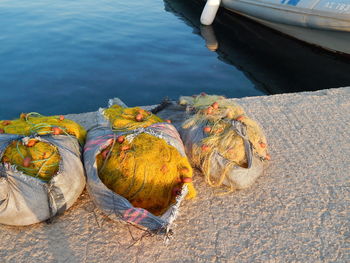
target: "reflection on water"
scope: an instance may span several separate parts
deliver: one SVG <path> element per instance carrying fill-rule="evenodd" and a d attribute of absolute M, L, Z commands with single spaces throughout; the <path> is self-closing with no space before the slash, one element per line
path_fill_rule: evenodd
<path fill-rule="evenodd" d="M 219 13 L 213 25 L 208 27 L 201 26 L 199 20 L 202 8 L 204 4 L 194 0 L 190 1 L 184 0 L 165 0 L 165 6 L 166 10 L 173 13 L 194 29 L 194 34 L 201 34 L 209 50 L 216 50 L 219 59 L 224 62 L 240 69 L 259 89 L 270 94 L 292 92 L 307 91 L 350 86 L 350 63 L 347 59 L 311 46 L 302 43 L 298 41 L 282 35 L 272 30 L 247 19 L 222 9 Z"/>
<path fill-rule="evenodd" d="M 219 45 L 219 44 L 216 37 L 215 32 L 212 26 L 211 25 L 205 26 L 207 25 L 200 25 L 200 30 L 201 36 L 202 36 L 206 43 L 206 47 L 211 51 L 215 51 L 218 49 Z"/>

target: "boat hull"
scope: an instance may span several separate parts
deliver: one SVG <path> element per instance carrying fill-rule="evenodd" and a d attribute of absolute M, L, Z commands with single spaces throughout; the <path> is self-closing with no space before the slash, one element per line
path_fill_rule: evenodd
<path fill-rule="evenodd" d="M 265 1 L 258 1 L 224 0 L 221 6 L 229 10 L 254 20 L 273 29 L 300 40 L 323 48 L 335 52 L 350 55 L 350 13 L 344 12 L 340 13 L 304 8 L 293 6 L 291 7 L 280 4 L 270 5 L 266 5 Z M 349 8 L 350 11 L 350 3 Z"/>

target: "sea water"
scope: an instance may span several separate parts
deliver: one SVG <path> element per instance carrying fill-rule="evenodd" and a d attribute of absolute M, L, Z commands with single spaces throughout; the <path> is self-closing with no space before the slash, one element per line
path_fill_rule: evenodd
<path fill-rule="evenodd" d="M 232 16 L 221 10 L 212 28 L 220 46 L 215 53 L 206 48 L 198 21 L 203 4 L 189 0 L 120 0 L 116 1 L 104 0 L 47 1 L 43 0 L 2 0 L 0 4 L 0 119 L 14 118 L 22 112 L 39 112 L 45 115 L 75 113 L 94 111 L 107 104 L 109 98 L 118 97 L 131 106 L 153 104 L 159 103 L 165 96 L 175 100 L 181 95 L 190 95 L 202 92 L 219 94 L 231 97 L 256 96 L 267 94 L 294 91 L 289 86 L 300 85 L 297 69 L 272 64 L 276 62 L 295 65 L 295 61 L 289 61 L 279 53 L 283 47 L 279 46 L 277 53 L 272 49 L 265 54 L 262 45 L 264 36 L 256 36 L 255 29 L 261 30 L 259 26 L 236 16 Z M 309 49 L 305 52 L 314 53 L 313 59 L 323 60 L 326 56 L 327 63 L 336 61 L 338 76 L 342 70 L 350 72 L 348 63 Z M 296 44 L 298 49 L 304 49 L 301 45 L 278 35 L 275 45 L 284 45 L 285 52 Z M 323 88 L 336 87 L 337 83 L 329 83 Z M 339 83 L 347 84 L 348 79 L 341 79 Z M 302 89 L 314 89 L 306 85 Z M 265 40 L 273 41 L 269 35 Z"/>

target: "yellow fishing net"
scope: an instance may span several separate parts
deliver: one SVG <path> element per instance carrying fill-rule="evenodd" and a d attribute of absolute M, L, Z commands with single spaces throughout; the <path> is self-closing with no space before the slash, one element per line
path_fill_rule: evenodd
<path fill-rule="evenodd" d="M 231 101 L 219 96 L 200 95 L 192 97 L 180 97 L 180 104 L 189 106 L 194 108 L 196 113 L 190 118 L 183 123 L 183 128 L 186 129 L 199 125 L 203 126 L 203 131 L 204 137 L 199 144 L 194 144 L 191 150 L 192 161 L 197 166 L 201 167 L 206 177 L 206 181 L 211 185 L 216 186 L 221 186 L 224 176 L 217 182 L 213 182 L 210 177 L 210 169 L 211 159 L 216 151 L 230 162 L 226 169 L 225 173 L 231 170 L 234 166 L 247 167 L 247 161 L 243 139 L 232 129 L 232 120 L 236 120 L 242 123 L 246 126 L 247 136 L 253 147 L 253 151 L 263 159 L 270 159 L 267 149 L 267 144 L 266 139 L 259 125 L 253 120 L 248 117 L 240 106 Z"/>
<path fill-rule="evenodd" d="M 16 166 L 17 170 L 21 171 L 26 174 L 30 176 L 36 177 L 44 181 L 48 181 L 58 172 L 59 168 L 60 156 L 58 151 L 56 147 L 48 143 L 39 141 L 35 139 L 29 139 L 26 144 L 19 140 L 13 141 L 9 144 L 4 153 L 1 161 L 4 163 L 8 163 Z"/>
<path fill-rule="evenodd" d="M 187 198 L 195 198 L 196 192 L 192 184 L 192 179 L 193 171 L 186 157 L 183 157 L 176 148 L 167 144 L 165 140 L 146 133 L 142 133 L 129 141 L 128 137 L 120 136 L 115 140 L 97 156 L 97 165 L 100 179 L 108 188 L 129 200 L 134 206 L 146 209 L 155 215 L 159 215 L 165 212 L 169 205 L 175 202 L 175 198 L 180 192 L 183 184 L 187 184 L 189 191 Z M 135 108 L 122 108 L 119 106 L 113 106 L 105 111 L 105 113 L 113 124 L 113 128 L 131 130 L 132 128 L 145 127 L 158 122 L 164 122 L 159 118 L 146 111 Z M 135 120 L 136 114 L 142 114 L 144 121 Z"/>
<path fill-rule="evenodd" d="M 17 167 L 17 169 L 30 176 L 39 178 L 45 181 L 49 181 L 57 172 L 59 168 L 60 156 L 56 147 L 48 143 L 42 142 L 36 139 L 30 139 L 24 144 L 20 141 L 13 141 L 6 149 L 1 160 L 4 163 L 8 163 Z M 85 141 L 86 133 L 85 129 L 75 122 L 71 120 L 67 119 L 63 116 L 44 116 L 37 113 L 22 113 L 19 119 L 11 120 L 6 120 L 0 121 L 0 134 L 6 133 L 9 134 L 16 134 L 28 136 L 33 134 L 42 135 L 50 134 L 55 135 L 62 135 L 73 136 L 77 138 L 82 145 Z"/>
<path fill-rule="evenodd" d="M 19 134 L 28 136 L 32 134 L 45 135 L 45 134 L 64 135 L 75 136 L 79 141 L 82 145 L 84 143 L 86 135 L 85 129 L 75 122 L 71 120 L 64 118 L 64 116 L 44 116 L 37 113 L 22 113 L 19 119 L 11 120 L 6 120 L 0 121 L 0 133 Z"/>
<path fill-rule="evenodd" d="M 104 115 L 111 123 L 114 130 L 132 130 L 143 127 L 147 127 L 155 123 L 164 122 L 162 119 L 148 111 L 145 110 L 139 107 L 129 108 L 125 108 L 118 105 L 114 105 L 103 111 Z"/>

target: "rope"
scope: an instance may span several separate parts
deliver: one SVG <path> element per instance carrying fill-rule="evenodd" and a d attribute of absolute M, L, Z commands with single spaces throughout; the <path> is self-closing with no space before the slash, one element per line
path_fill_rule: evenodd
<path fill-rule="evenodd" d="M 19 141 L 17 141 L 16 146 L 17 151 L 22 158 L 23 160 L 25 158 L 22 154 L 19 148 Z"/>

